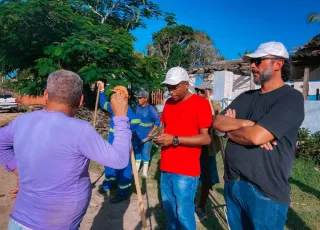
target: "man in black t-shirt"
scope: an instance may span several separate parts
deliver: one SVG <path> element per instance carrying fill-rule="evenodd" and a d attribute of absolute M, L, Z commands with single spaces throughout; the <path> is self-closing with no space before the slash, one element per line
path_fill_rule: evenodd
<path fill-rule="evenodd" d="M 248 91 L 237 97 L 214 121 L 213 128 L 225 133 L 229 139 L 226 148 L 225 189 L 225 198 L 227 206 L 227 212 L 228 222 L 231 229 L 284 229 L 287 212 L 290 202 L 290 187 L 288 180 L 294 163 L 294 151 L 299 127 L 304 119 L 304 100 L 301 93 L 284 83 L 290 75 L 289 58 L 288 52 L 281 42 L 269 42 L 260 45 L 257 51 L 244 57 L 246 61 L 250 61 L 255 84 L 261 85 L 261 89 Z"/>

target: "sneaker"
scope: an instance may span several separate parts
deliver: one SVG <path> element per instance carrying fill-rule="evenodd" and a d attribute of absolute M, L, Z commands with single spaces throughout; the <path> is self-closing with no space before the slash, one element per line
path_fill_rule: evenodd
<path fill-rule="evenodd" d="M 130 197 L 128 196 L 122 197 L 117 195 L 117 196 L 109 200 L 110 203 L 113 204 L 119 203 L 124 201 L 128 199 Z"/>
<path fill-rule="evenodd" d="M 203 221 L 203 220 L 207 219 L 207 214 L 204 212 L 202 212 L 201 208 L 197 207 L 195 211 L 198 217 L 199 221 Z"/>
<path fill-rule="evenodd" d="M 101 187 L 97 190 L 99 194 L 103 195 L 110 196 L 110 190 L 109 189 L 105 189 L 102 187 Z"/>

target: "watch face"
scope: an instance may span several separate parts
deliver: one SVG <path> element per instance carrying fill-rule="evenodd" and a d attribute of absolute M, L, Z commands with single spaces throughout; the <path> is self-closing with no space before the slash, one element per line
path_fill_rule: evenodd
<path fill-rule="evenodd" d="M 179 144 L 178 137 L 174 137 L 173 141 L 173 145 L 178 145 Z"/>

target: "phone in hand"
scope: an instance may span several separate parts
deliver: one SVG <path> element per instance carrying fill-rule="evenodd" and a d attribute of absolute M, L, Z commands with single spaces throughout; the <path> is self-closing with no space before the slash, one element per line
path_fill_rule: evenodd
<path fill-rule="evenodd" d="M 148 137 L 152 140 L 157 138 L 157 136 L 155 135 L 153 135 Z"/>

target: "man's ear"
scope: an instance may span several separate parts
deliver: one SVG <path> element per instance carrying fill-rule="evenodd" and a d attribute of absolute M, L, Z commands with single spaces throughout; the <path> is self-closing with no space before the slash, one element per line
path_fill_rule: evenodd
<path fill-rule="evenodd" d="M 82 94 L 80 98 L 78 108 L 82 107 L 84 99 L 84 95 Z"/>
<path fill-rule="evenodd" d="M 185 84 L 187 90 L 189 87 L 189 81 L 186 81 Z"/>
<path fill-rule="evenodd" d="M 281 69 L 284 65 L 284 60 L 280 59 L 278 60 L 275 61 L 276 66 L 275 64 L 275 70 L 277 71 L 281 70 Z"/>
<path fill-rule="evenodd" d="M 48 92 L 45 88 L 44 92 L 44 96 L 46 103 L 49 99 L 49 97 Z"/>

